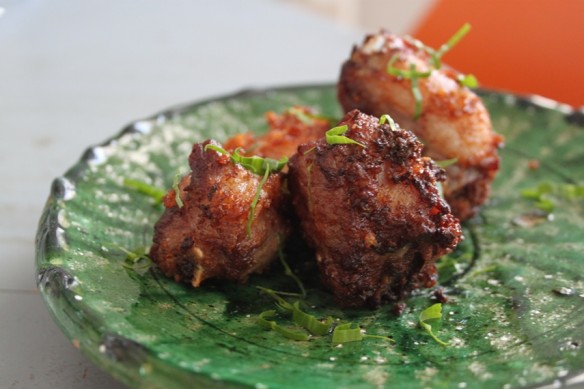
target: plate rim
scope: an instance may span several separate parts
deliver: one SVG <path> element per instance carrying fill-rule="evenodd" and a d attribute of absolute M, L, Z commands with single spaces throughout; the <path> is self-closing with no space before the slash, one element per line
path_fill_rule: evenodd
<path fill-rule="evenodd" d="M 87 147 L 75 164 L 53 180 L 48 197 L 40 217 L 35 237 L 35 267 L 36 283 L 45 305 L 49 311 L 52 319 L 71 342 L 98 367 L 126 385 L 135 386 L 148 385 L 148 382 L 135 374 L 129 374 L 115 365 L 120 363 L 103 353 L 90 353 L 87 347 L 80 347 L 74 333 L 55 312 L 55 298 L 64 297 L 69 305 L 77 308 L 82 302 L 76 300 L 70 289 L 75 283 L 74 277 L 58 266 L 48 264 L 45 257 L 49 250 L 61 248 L 63 243 L 60 235 L 62 231 L 56 210 L 58 201 L 68 199 L 74 191 L 79 180 L 92 165 L 98 165 L 104 163 L 104 152 L 109 148 L 116 147 L 116 143 L 124 137 L 149 133 L 154 125 L 206 104 L 242 98 L 251 98 L 271 93 L 288 92 L 310 89 L 328 89 L 335 88 L 336 83 L 325 82 L 258 88 L 245 88 L 233 93 L 227 93 L 211 97 L 174 105 L 144 118 L 131 121 L 115 134 L 100 143 Z M 481 97 L 493 96 L 505 99 L 511 104 L 554 111 L 563 114 L 568 122 L 584 128 L 584 107 L 578 108 L 535 94 L 518 94 L 492 89 L 478 88 L 478 93 Z M 192 383 L 204 387 L 227 387 L 248 388 L 246 384 L 213 380 L 210 376 L 186 372 Z M 143 346 L 118 334 L 103 332 L 101 338 L 110 337 L 110 341 L 139 348 Z M 576 386 L 584 382 L 584 371 L 566 378 L 573 382 Z M 179 370 L 162 360 L 154 358 L 160 363 L 168 365 L 171 371 Z M 544 388 L 548 383 L 533 386 L 533 388 Z"/>

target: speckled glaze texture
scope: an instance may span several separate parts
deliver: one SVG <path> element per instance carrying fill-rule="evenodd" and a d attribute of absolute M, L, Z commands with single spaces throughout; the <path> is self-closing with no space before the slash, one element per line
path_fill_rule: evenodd
<path fill-rule="evenodd" d="M 265 131 L 264 111 L 281 111 L 295 104 L 310 105 L 326 116 L 341 117 L 333 84 L 248 92 L 180 107 L 134 123 L 106 143 L 87 150 L 79 163 L 54 181 L 39 227 L 36 239 L 38 286 L 52 315 L 74 346 L 119 380 L 135 388 L 466 388 L 577 387 L 584 383 L 584 199 L 559 199 L 552 215 L 535 223 L 524 223 L 536 209 L 533 202 L 520 197 L 520 190 L 543 182 L 584 184 L 584 114 L 541 98 L 522 98 L 491 92 L 481 92 L 492 117 L 494 128 L 505 136 L 501 172 L 494 183 L 492 198 L 476 217 L 464 225 L 465 240 L 451 257 L 457 259 L 439 266 L 442 287 L 449 300 L 443 307 L 443 321 L 433 325 L 437 335 L 451 344 L 446 348 L 435 342 L 417 325 L 419 313 L 435 301 L 433 289 L 412 295 L 402 316 L 394 316 L 389 305 L 378 310 L 341 310 L 317 280 L 312 258 L 301 258 L 292 247 L 287 257 L 307 287 L 309 312 L 320 317 L 331 316 L 360 324 L 368 333 L 394 337 L 395 343 L 370 339 L 334 347 L 326 337 L 298 343 L 258 327 L 257 314 L 273 306 L 272 300 L 258 293 L 257 285 L 283 290 L 294 290 L 295 284 L 277 264 L 268 275 L 254 276 L 246 286 L 214 282 L 197 289 L 175 283 L 151 269 L 143 274 L 123 267 L 127 251 L 151 244 L 152 228 L 163 210 L 149 198 L 122 184 L 125 177 L 169 188 L 177 170 L 187 170 L 187 158 L 192 144 L 210 137 L 221 140 L 241 131 Z"/>

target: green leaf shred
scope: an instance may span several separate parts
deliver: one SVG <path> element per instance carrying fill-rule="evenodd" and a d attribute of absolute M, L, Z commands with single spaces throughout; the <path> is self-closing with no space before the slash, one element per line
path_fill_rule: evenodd
<path fill-rule="evenodd" d="M 328 334 L 332 325 L 334 321 L 333 317 L 328 316 L 324 322 L 319 321 L 314 315 L 307 314 L 300 309 L 299 302 L 295 302 L 292 306 L 292 319 L 294 323 L 304 328 L 309 331 L 312 335 L 321 336 Z"/>
<path fill-rule="evenodd" d="M 415 102 L 414 119 L 418 119 L 420 117 L 422 109 L 422 95 L 419 87 L 418 78 L 426 78 L 430 76 L 432 72 L 432 69 L 428 71 L 424 72 L 418 72 L 416 64 L 412 63 L 410 66 L 409 70 L 400 69 L 393 66 L 396 61 L 400 58 L 399 54 L 395 54 L 390 60 L 387 65 L 387 72 L 392 75 L 406 79 L 410 79 L 412 93 L 414 97 Z"/>
<path fill-rule="evenodd" d="M 310 113 L 304 112 L 303 108 L 297 107 L 291 107 L 285 112 L 294 116 L 300 120 L 303 124 L 308 125 L 312 125 L 314 122 L 314 120 L 323 120 L 329 122 L 330 124 L 335 123 L 339 121 L 338 119 L 316 113 Z"/>
<path fill-rule="evenodd" d="M 212 150 L 228 156 L 233 162 L 241 165 L 241 166 L 255 174 L 263 176 L 266 172 L 273 173 L 280 171 L 285 167 L 288 161 L 288 157 L 284 157 L 279 160 L 257 156 L 252 156 L 248 157 L 240 154 L 240 148 L 237 148 L 232 154 L 221 147 L 211 144 L 207 144 L 204 149 L 204 151 Z"/>
<path fill-rule="evenodd" d="M 474 75 L 470 74 L 465 75 L 461 74 L 457 76 L 457 81 L 462 85 L 471 88 L 476 88 L 480 85 L 479 84 L 478 80 Z"/>
<path fill-rule="evenodd" d="M 325 133 L 326 142 L 331 145 L 340 144 L 355 144 L 364 148 L 367 147 L 363 144 L 345 136 L 344 134 L 348 131 L 348 125 L 343 125 L 341 126 L 333 127 Z"/>
<path fill-rule="evenodd" d="M 303 296 L 299 293 L 293 292 L 279 291 L 264 287 L 258 286 L 255 287 L 261 292 L 275 299 L 277 303 L 283 302 L 283 303 L 288 307 L 284 309 L 287 310 L 291 312 L 292 307 L 291 306 L 286 300 L 280 297 L 281 296 L 296 297 L 301 297 Z"/>
<path fill-rule="evenodd" d="M 205 146 L 204 151 L 212 150 L 224 155 L 231 157 L 231 154 L 227 151 L 221 147 L 210 143 Z"/>
<path fill-rule="evenodd" d="M 269 170 L 265 170 L 264 176 L 259 183 L 257 187 L 256 192 L 253 199 L 249 209 L 248 218 L 246 226 L 246 230 L 248 237 L 251 237 L 251 229 L 255 216 L 255 210 L 261 194 L 261 192 L 269 176 L 270 172 Z"/>
<path fill-rule="evenodd" d="M 422 78 L 426 78 L 430 76 L 432 72 L 432 70 L 421 72 L 418 71 L 414 63 L 414 69 L 410 66 L 409 70 L 397 68 L 393 66 L 396 61 L 400 58 L 400 54 L 395 54 L 390 60 L 387 65 L 387 72 L 393 76 L 400 77 L 405 79 Z"/>
<path fill-rule="evenodd" d="M 310 337 L 306 332 L 300 331 L 295 330 L 284 327 L 278 324 L 274 321 L 269 319 L 277 315 L 275 310 L 268 310 L 261 312 L 257 318 L 258 324 L 263 328 L 268 330 L 272 330 L 276 332 L 289 339 L 297 341 L 308 341 Z"/>
<path fill-rule="evenodd" d="M 339 344 L 358 341 L 363 340 L 363 335 L 359 327 L 353 327 L 353 323 L 344 323 L 336 326 L 333 331 L 332 338 L 332 344 Z"/>
<path fill-rule="evenodd" d="M 439 339 L 433 332 L 431 324 L 428 323 L 428 321 L 433 321 L 442 319 L 442 303 L 437 303 L 422 311 L 419 316 L 419 322 L 420 326 L 426 330 L 426 331 L 435 341 L 444 346 L 448 346 L 449 344 Z"/>
<path fill-rule="evenodd" d="M 180 195 L 180 189 L 179 185 L 182 177 L 182 174 L 178 171 L 174 178 L 172 187 L 175 193 L 175 200 L 178 207 L 181 208 L 185 205 L 184 204 Z"/>
<path fill-rule="evenodd" d="M 311 125 L 313 122 L 314 118 L 315 117 L 309 114 L 308 114 L 298 107 L 290 107 L 286 112 L 294 116 L 298 119 L 304 124 L 307 125 Z"/>
<path fill-rule="evenodd" d="M 520 196 L 523 198 L 534 201 L 537 208 L 547 213 L 551 213 L 555 210 L 557 201 L 561 199 L 571 201 L 584 198 L 584 185 L 561 183 L 553 183 L 545 181 L 540 183 L 535 187 L 525 188 L 520 191 Z"/>
<path fill-rule="evenodd" d="M 280 262 L 284 268 L 285 274 L 286 275 L 294 280 L 301 292 L 302 298 L 305 298 L 307 294 L 304 286 L 302 282 L 291 269 L 286 260 L 282 248 L 282 240 L 280 236 L 279 238 L 280 244 L 278 250 L 278 254 Z"/>
<path fill-rule="evenodd" d="M 436 161 L 435 161 L 438 166 L 442 168 L 446 168 L 457 163 L 458 162 L 458 158 L 451 158 L 451 159 Z"/>
<path fill-rule="evenodd" d="M 124 178 L 123 183 L 125 186 L 133 189 L 154 199 L 157 204 L 160 204 L 166 194 L 165 190 L 143 182 L 134 179 Z"/>
<path fill-rule="evenodd" d="M 375 339 L 379 339 L 391 342 L 394 342 L 394 340 L 386 336 L 374 335 L 365 334 L 363 330 L 358 326 L 353 323 L 343 323 L 336 326 L 333 331 L 332 338 L 332 344 L 340 344 L 359 341 L 370 338 Z"/>
<path fill-rule="evenodd" d="M 263 293 L 273 298 L 279 311 L 283 314 L 290 316 L 295 325 L 304 329 L 311 335 L 317 337 L 327 336 L 331 335 L 331 342 L 335 345 L 349 342 L 360 341 L 366 338 L 382 339 L 387 341 L 394 342 L 393 339 L 384 336 L 364 334 L 360 328 L 352 323 L 339 323 L 337 326 L 333 327 L 336 321 L 330 316 L 323 320 L 320 320 L 315 316 L 305 312 L 300 306 L 300 301 L 290 303 L 280 295 L 293 295 L 298 296 L 298 294 L 276 291 L 271 289 L 257 286 L 257 288 Z M 267 317 L 272 317 L 276 314 L 275 310 L 261 312 L 258 322 L 263 328 L 275 330 L 292 339 L 289 334 L 282 333 L 272 322 L 266 320 Z M 310 337 L 305 333 L 306 338 L 300 339 L 300 336 L 294 335 L 299 340 L 308 340 Z"/>
<path fill-rule="evenodd" d="M 240 148 L 236 149 L 231 157 L 234 162 L 238 163 L 248 170 L 258 175 L 264 175 L 265 172 L 272 173 L 277 172 L 283 169 L 286 165 L 288 161 L 288 157 L 284 157 L 279 160 L 274 160 L 274 159 L 255 156 L 248 157 L 240 155 Z"/>
<path fill-rule="evenodd" d="M 248 237 L 251 237 L 251 229 L 255 216 L 255 209 L 260 198 L 263 187 L 268 180 L 269 174 L 278 172 L 284 168 L 288 162 L 288 158 L 284 157 L 278 160 L 256 156 L 247 157 L 240 154 L 240 148 L 238 148 L 232 153 L 230 153 L 221 147 L 211 144 L 207 144 L 204 149 L 204 151 L 212 150 L 224 155 L 229 156 L 232 162 L 236 163 L 255 174 L 263 176 L 256 189 L 250 208 L 246 225 L 246 230 Z"/>
<path fill-rule="evenodd" d="M 471 28 L 470 23 L 465 23 L 452 37 L 437 50 L 425 45 L 418 40 L 409 37 L 405 38 L 416 47 L 428 53 L 431 59 L 430 70 L 423 72 L 418 71 L 415 64 L 410 64 L 409 69 L 401 69 L 394 66 L 395 62 L 400 58 L 400 54 L 396 54 L 388 61 L 386 69 L 387 73 L 394 76 L 410 80 L 412 93 L 415 101 L 414 119 L 418 119 L 421 115 L 422 111 L 422 95 L 419 86 L 418 80 L 421 78 L 426 78 L 430 76 L 433 70 L 437 70 L 441 68 L 442 64 L 442 57 L 455 46 L 467 35 Z M 476 88 L 479 84 L 477 79 L 473 74 L 465 75 L 461 75 L 457 76 L 457 80 L 461 85 L 472 88 Z"/>
<path fill-rule="evenodd" d="M 449 51 L 461 41 L 468 33 L 471 29 L 471 25 L 467 22 L 444 44 L 437 50 L 433 56 L 433 58 L 435 57 L 437 61 L 440 66 L 440 59 L 445 53 Z M 441 68 L 438 65 L 437 68 Z"/>
<path fill-rule="evenodd" d="M 123 267 L 129 270 L 135 271 L 139 273 L 142 273 L 149 269 L 153 264 L 152 260 L 149 256 L 149 248 L 145 246 L 139 247 L 133 250 L 128 250 L 118 245 L 114 246 L 126 254 L 126 256 L 122 264 Z"/>
<path fill-rule="evenodd" d="M 398 131 L 398 129 L 397 125 L 391 116 L 387 114 L 385 114 L 381 116 L 379 120 L 379 125 L 384 125 L 382 124 L 388 123 L 392 131 Z"/>

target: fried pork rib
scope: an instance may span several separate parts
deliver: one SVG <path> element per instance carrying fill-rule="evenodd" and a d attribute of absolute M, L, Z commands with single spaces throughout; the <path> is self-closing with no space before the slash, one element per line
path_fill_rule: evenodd
<path fill-rule="evenodd" d="M 498 169 L 499 161 L 497 149 L 502 144 L 502 137 L 493 132 L 488 112 L 479 97 L 467 87 L 461 86 L 457 80 L 458 72 L 444 66 L 439 70 L 431 70 L 429 54 L 410 41 L 385 32 L 379 34 L 367 36 L 362 46 L 354 48 L 351 56 L 343 65 L 338 86 L 338 97 L 346 112 L 355 109 L 377 116 L 389 114 L 404 127 L 414 132 L 425 145 L 424 153 L 435 160 L 447 160 L 456 158 L 457 162 L 447 168 L 447 178 L 444 184 L 444 194 L 455 215 L 462 220 L 473 216 L 488 197 L 491 183 Z M 415 103 L 410 80 L 387 73 L 388 62 L 397 55 L 397 60 L 392 64 L 396 68 L 408 71 L 413 63 L 418 72 L 432 71 L 430 77 L 417 79 L 422 99 L 421 117 L 414 121 Z"/>
<path fill-rule="evenodd" d="M 435 182 L 444 179 L 444 171 L 429 158 L 421 156 L 422 145 L 411 132 L 399 129 L 394 130 L 387 124 L 379 125 L 379 119 L 354 110 L 347 114 L 339 125 L 348 125 L 348 132 L 344 135 L 366 146 L 352 144 L 328 144 L 325 138 L 300 146 L 298 152 L 289 162 L 289 185 L 293 198 L 293 205 L 301 221 L 303 233 L 308 242 L 316 250 L 317 260 L 323 281 L 332 291 L 340 305 L 347 307 L 378 306 L 382 300 L 401 300 L 412 288 L 433 286 L 436 281 L 435 261 L 439 257 L 451 251 L 462 237 L 459 221 L 450 213 L 450 209 L 440 196 Z"/>
<path fill-rule="evenodd" d="M 295 154 L 299 145 L 315 140 L 323 136 L 330 127 L 329 121 L 314 114 L 309 107 L 295 106 L 280 115 L 274 112 L 266 112 L 266 119 L 269 128 L 266 133 L 256 138 L 253 134 L 249 133 L 238 134 L 229 139 L 225 143 L 225 148 L 229 150 L 233 150 L 239 147 L 255 155 L 277 159 L 284 157 L 290 157 Z"/>
<path fill-rule="evenodd" d="M 245 283 L 251 273 L 261 273 L 276 255 L 281 240 L 289 234 L 289 224 L 285 215 L 286 200 L 282 192 L 283 173 L 271 173 L 262 189 L 255 211 L 250 235 L 247 234 L 246 227 L 251 204 L 262 177 L 232 162 L 229 157 L 212 150 L 204 151 L 205 144 L 220 145 L 212 140 L 194 145 L 189 160 L 192 172 L 181 180 L 178 188 L 183 207 L 178 206 L 174 190 L 169 191 L 164 200 L 166 210 L 155 226 L 155 233 L 150 256 L 165 275 L 197 287 L 206 279 L 215 278 Z"/>

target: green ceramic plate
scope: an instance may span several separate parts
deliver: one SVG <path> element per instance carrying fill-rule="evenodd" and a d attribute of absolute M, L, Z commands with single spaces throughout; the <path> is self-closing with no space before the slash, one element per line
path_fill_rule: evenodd
<path fill-rule="evenodd" d="M 310 105 L 325 115 L 340 116 L 333 85 L 323 85 L 248 92 L 180 107 L 134 123 L 102 145 L 88 149 L 79 163 L 55 180 L 37 232 L 38 285 L 53 317 L 73 343 L 95 363 L 129 386 L 148 388 L 426 388 L 495 388 L 581 386 L 584 380 L 584 199 L 573 184 L 584 183 L 584 133 L 582 113 L 540 98 L 522 98 L 491 92 L 482 92 L 496 129 L 506 137 L 506 146 L 502 151 L 502 170 L 495 183 L 491 201 L 476 219 L 465 225 L 466 240 L 455 253 L 440 265 L 441 281 L 449 298 L 442 321 L 433 325 L 437 335 L 451 344 L 446 348 L 435 342 L 417 324 L 420 312 L 434 302 L 432 291 L 423 291 L 409 298 L 405 312 L 397 318 L 389 306 L 376 310 L 339 310 L 319 284 L 311 260 L 293 247 L 287 257 L 308 288 L 307 310 L 318 317 L 331 316 L 359 324 L 367 333 L 392 336 L 396 343 L 373 339 L 333 347 L 328 336 L 298 343 L 257 326 L 257 314 L 274 306 L 272 300 L 258 293 L 257 284 L 281 290 L 295 290 L 295 283 L 275 264 L 270 275 L 253 277 L 247 286 L 210 283 L 198 290 L 173 283 L 154 270 L 143 272 L 123 267 L 127 251 L 150 244 L 152 227 L 162 211 L 151 199 L 122 184 L 125 177 L 169 188 L 177 171 L 185 168 L 192 143 L 212 137 L 222 141 L 232 134 L 250 130 L 260 132 L 267 129 L 262 115 L 268 110 L 281 111 L 295 104 Z M 550 215 L 541 215 L 536 201 L 521 197 L 520 191 L 544 183 L 551 184 L 556 193 L 548 194 L 556 206 Z"/>

